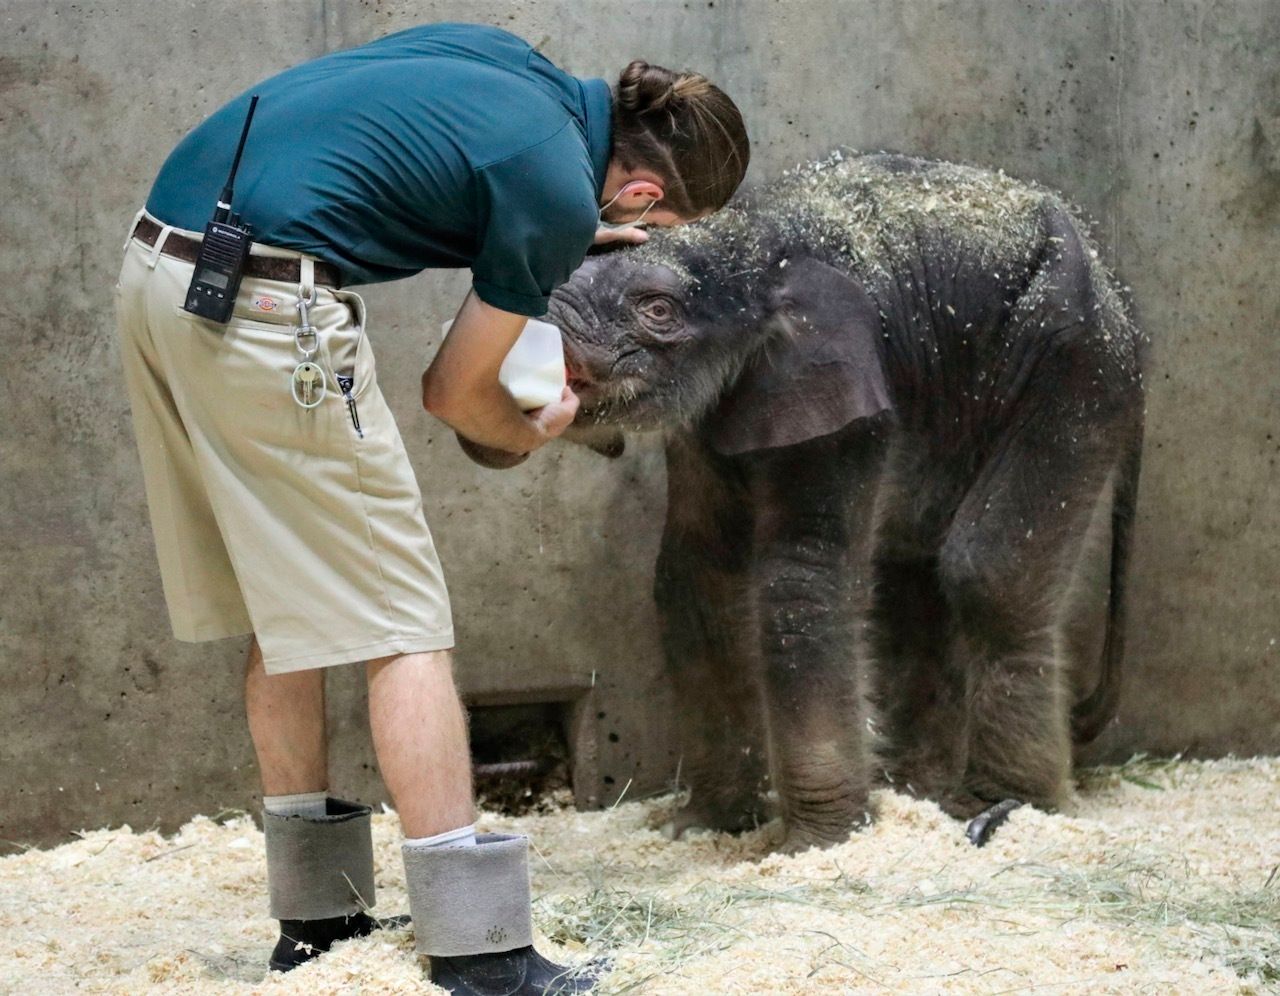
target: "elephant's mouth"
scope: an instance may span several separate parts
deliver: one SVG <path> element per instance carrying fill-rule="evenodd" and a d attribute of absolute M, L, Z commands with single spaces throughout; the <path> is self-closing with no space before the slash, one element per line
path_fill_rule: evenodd
<path fill-rule="evenodd" d="M 576 421 L 580 424 L 601 421 L 601 416 L 614 407 L 628 392 L 618 390 L 620 382 L 613 379 L 610 371 L 604 371 L 601 358 L 587 355 L 589 348 L 576 341 L 567 331 L 562 331 L 562 339 L 565 362 L 566 383 L 579 399 L 580 406 Z"/>
<path fill-rule="evenodd" d="M 651 420 L 645 414 L 648 396 L 652 394 L 652 387 L 643 377 L 619 373 L 618 367 L 631 353 L 615 354 L 578 338 L 574 333 L 574 319 L 581 319 L 577 313 L 561 304 L 554 316 L 549 316 L 561 329 L 567 383 L 579 400 L 579 410 L 574 423 L 579 426 L 624 424 L 635 429 L 648 428 Z"/>
<path fill-rule="evenodd" d="M 566 362 L 566 380 L 569 387 L 585 405 L 584 399 L 599 391 L 599 386 L 596 381 L 589 376 L 581 368 L 575 367 L 571 362 Z"/>
<path fill-rule="evenodd" d="M 589 399 L 600 393 L 600 384 L 589 371 L 569 336 L 562 334 L 565 362 L 566 383 L 585 407 Z"/>
<path fill-rule="evenodd" d="M 637 378 L 627 378 L 609 385 L 590 384 L 574 390 L 580 400 L 580 406 L 576 421 L 582 423 L 606 424 L 625 423 L 642 429 L 646 407 L 647 384 Z"/>
<path fill-rule="evenodd" d="M 645 415 L 647 397 L 651 393 L 648 383 L 641 378 L 632 376 L 600 381 L 570 364 L 566 364 L 567 382 L 578 398 L 580 406 L 574 423 L 580 425 L 603 424 L 626 424 L 636 429 L 648 427 Z"/>

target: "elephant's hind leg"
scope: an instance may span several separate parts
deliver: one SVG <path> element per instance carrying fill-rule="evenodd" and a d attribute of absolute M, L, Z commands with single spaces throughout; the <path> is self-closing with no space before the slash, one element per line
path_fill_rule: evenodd
<path fill-rule="evenodd" d="M 969 674 L 970 745 L 965 787 L 975 796 L 995 803 L 1009 797 L 1051 810 L 1060 806 L 1068 794 L 1071 758 L 1069 715 L 1071 700 L 1062 627 L 1073 572 L 1097 501 L 1106 484 L 1114 458 L 1111 444 L 1050 409 L 1023 426 L 996 454 L 958 510 L 940 555 L 940 578 L 954 614 L 953 665 Z"/>

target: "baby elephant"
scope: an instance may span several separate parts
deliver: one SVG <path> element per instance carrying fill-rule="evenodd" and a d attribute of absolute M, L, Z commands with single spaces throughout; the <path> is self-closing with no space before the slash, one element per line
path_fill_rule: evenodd
<path fill-rule="evenodd" d="M 670 495 L 655 583 L 683 739 L 682 775 L 692 794 L 676 825 L 736 829 L 756 824 L 766 781 L 778 792 L 790 851 L 838 842 L 869 819 L 868 789 L 880 777 L 967 820 L 1008 799 L 1054 809 L 1068 792 L 1073 743 L 1091 740 L 1114 715 L 1122 647 L 1123 583 L 1143 437 L 1142 339 L 1080 224 L 1057 195 L 994 172 L 895 156 L 838 153 L 758 191 L 752 201 L 685 229 L 656 234 L 644 245 L 592 258 L 554 295 L 550 318 L 562 328 L 574 388 L 583 403 L 573 434 L 604 450 L 621 430 L 664 431 Z"/>

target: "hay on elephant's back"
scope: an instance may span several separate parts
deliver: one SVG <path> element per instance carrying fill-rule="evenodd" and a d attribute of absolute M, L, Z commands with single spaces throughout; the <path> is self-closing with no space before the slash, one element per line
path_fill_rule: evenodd
<path fill-rule="evenodd" d="M 1015 178 L 998 169 L 887 154 L 837 150 L 824 159 L 801 164 L 727 208 L 695 224 L 654 233 L 635 253 L 637 259 L 668 267 L 684 280 L 696 280 L 685 261 L 697 254 L 750 280 L 765 277 L 771 246 L 790 246 L 838 261 L 869 283 L 889 286 L 918 270 L 922 254 L 947 252 L 1009 277 L 1040 254 L 1046 210 L 1068 215 L 1088 255 L 1105 340 L 1112 351 L 1131 358 L 1139 347 L 1140 333 L 1132 321 L 1118 281 L 1105 264 L 1082 212 L 1057 192 L 1032 181 Z M 1037 290 L 1009 285 L 1010 293 Z"/>
<path fill-rule="evenodd" d="M 672 844 L 655 829 L 672 806 L 671 799 L 632 803 L 601 813 L 556 812 L 524 818 L 481 816 L 484 828 L 533 834 L 535 919 L 545 950 L 571 960 L 609 949 L 617 965 L 602 991 L 642 993 L 784 993 L 849 992 L 1262 993 L 1280 984 L 1280 820 L 1280 761 L 1262 760 L 1201 763 L 1142 763 L 1090 773 L 1070 816 L 1019 811 L 984 851 L 970 848 L 957 825 L 929 804 L 890 793 L 877 794 L 878 823 L 837 848 L 790 858 L 767 856 L 774 825 L 739 837 L 705 833 Z M 399 993 L 424 990 L 407 932 L 346 944 L 303 970 L 262 981 L 274 925 L 266 917 L 261 837 L 250 821 L 240 816 L 221 822 L 199 817 L 175 836 L 101 829 L 54 851 L 34 851 L 0 860 L 0 977 L 17 992 Z M 405 902 L 394 817 L 375 819 L 380 911 L 402 911 Z"/>

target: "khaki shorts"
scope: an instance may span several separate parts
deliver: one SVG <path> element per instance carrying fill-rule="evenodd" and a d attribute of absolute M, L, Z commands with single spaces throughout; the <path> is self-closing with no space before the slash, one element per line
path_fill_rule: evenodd
<path fill-rule="evenodd" d="M 423 515 L 420 492 L 400 435 L 376 382 L 374 358 L 365 334 L 365 307 L 357 294 L 317 286 L 310 324 L 319 329 L 317 361 L 324 370 L 329 393 L 315 409 L 300 408 L 290 393 L 291 374 L 302 358 L 295 343 L 299 290 L 297 284 L 245 277 L 229 325 L 221 326 L 181 310 L 194 266 L 130 239 L 116 292 L 121 351 L 165 594 L 174 634 L 181 641 L 201 641 L 254 632 L 259 640 L 268 673 L 282 673 L 406 653 L 448 649 L 454 644 L 449 598 L 434 545 Z M 333 377 L 350 374 L 363 437 L 359 437 Z"/>

